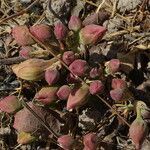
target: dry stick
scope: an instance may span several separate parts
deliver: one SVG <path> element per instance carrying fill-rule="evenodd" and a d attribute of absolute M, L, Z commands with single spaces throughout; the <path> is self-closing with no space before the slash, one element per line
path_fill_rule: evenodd
<path fill-rule="evenodd" d="M 63 66 L 68 70 L 76 77 L 82 82 L 86 84 L 88 87 L 89 85 L 88 84 L 84 82 L 84 80 L 74 74 L 69 68 L 59 57 L 55 55 L 51 49 L 50 49 L 44 44 L 35 37 L 30 33 L 31 37 L 40 45 L 46 50 L 49 50 L 52 56 L 58 60 L 59 61 L 60 61 Z M 97 94 L 96 96 L 104 103 L 115 113 L 116 113 L 119 118 L 124 122 L 126 123 L 126 125 L 130 126 L 128 122 L 119 114 L 118 113 L 114 108 L 113 109 L 109 103 L 108 103 L 101 97 Z"/>
<path fill-rule="evenodd" d="M 140 29 L 140 26 L 134 26 L 131 30 L 131 28 L 124 30 L 118 31 L 113 33 L 107 34 L 103 37 L 105 38 L 103 39 L 112 38 L 115 36 L 120 36 L 124 34 L 131 33 L 132 32 Z"/>
<path fill-rule="evenodd" d="M 9 20 L 24 14 L 25 13 L 29 10 L 39 1 L 41 0 L 36 0 L 32 3 L 26 8 L 19 12 L 5 18 L 0 20 L 0 24 L 1 24 Z"/>
<path fill-rule="evenodd" d="M 0 65 L 10 65 L 22 62 L 22 61 L 27 60 L 25 58 L 21 57 L 14 57 L 10 58 L 6 58 L 0 59 Z"/>
<path fill-rule="evenodd" d="M 105 2 L 105 0 L 103 0 L 99 5 L 96 11 L 96 13 L 98 13 L 104 4 Z"/>
<path fill-rule="evenodd" d="M 46 129 L 50 132 L 57 138 L 59 137 L 47 124 L 42 120 L 44 119 L 40 119 L 42 118 L 34 111 L 32 109 L 22 98 L 23 105 L 35 116 Z"/>

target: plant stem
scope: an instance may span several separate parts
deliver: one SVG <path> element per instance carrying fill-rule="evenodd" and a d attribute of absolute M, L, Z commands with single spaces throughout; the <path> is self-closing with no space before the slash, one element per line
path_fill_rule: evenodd
<path fill-rule="evenodd" d="M 10 65 L 22 62 L 22 61 L 27 60 L 25 58 L 21 57 L 15 57 L 11 58 L 6 58 L 0 59 L 0 65 Z"/>

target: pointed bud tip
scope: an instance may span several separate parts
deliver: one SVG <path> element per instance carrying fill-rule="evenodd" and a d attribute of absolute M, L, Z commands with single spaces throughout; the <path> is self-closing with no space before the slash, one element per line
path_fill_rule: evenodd
<path fill-rule="evenodd" d="M 75 32 L 79 30 L 80 29 L 82 24 L 80 18 L 76 16 L 71 16 L 71 17 L 68 24 L 69 29 L 75 31 Z"/>
<path fill-rule="evenodd" d="M 47 69 L 45 72 L 45 79 L 48 84 L 51 85 L 55 84 L 59 79 L 60 78 L 60 74 L 58 70 L 56 69 Z"/>
<path fill-rule="evenodd" d="M 102 38 L 106 32 L 106 28 L 102 26 L 91 24 L 92 25 L 88 25 L 81 29 L 79 34 L 80 38 L 80 43 L 85 45 L 90 44 L 95 44 L 98 40 L 102 39 Z"/>
<path fill-rule="evenodd" d="M 55 24 L 54 29 L 54 33 L 57 39 L 61 41 L 62 40 L 65 38 L 66 38 L 68 30 L 67 32 L 67 30 L 66 25 L 65 27 L 62 23 L 58 22 L 59 23 Z"/>

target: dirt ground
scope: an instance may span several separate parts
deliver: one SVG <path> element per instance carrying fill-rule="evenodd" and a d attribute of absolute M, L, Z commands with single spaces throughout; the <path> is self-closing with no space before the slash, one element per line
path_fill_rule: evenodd
<path fill-rule="evenodd" d="M 150 111 L 148 110 L 150 107 L 150 0 L 1 0 L 0 3 L 0 150 L 60 150 L 58 149 L 73 150 L 150 150 Z M 60 91 L 60 88 L 65 85 L 67 89 Z M 65 57 L 65 52 L 69 51 L 70 54 Z M 37 25 L 44 25 L 41 29 Z M 16 26 L 21 28 L 15 31 Z M 73 15 L 75 19 L 70 20 Z M 30 28 L 36 26 L 35 30 Z M 10 97 L 15 96 L 15 100 Z"/>

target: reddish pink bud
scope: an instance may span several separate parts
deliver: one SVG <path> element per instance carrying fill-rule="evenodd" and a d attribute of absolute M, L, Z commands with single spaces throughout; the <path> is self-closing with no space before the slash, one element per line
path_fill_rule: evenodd
<path fill-rule="evenodd" d="M 95 133 L 88 133 L 90 134 L 86 134 L 83 138 L 84 150 L 96 150 L 97 146 L 97 138 Z"/>
<path fill-rule="evenodd" d="M 12 35 L 17 43 L 18 44 L 22 46 L 31 45 L 35 43 L 31 36 L 30 37 L 29 28 L 28 30 L 27 26 L 17 26 L 13 28 L 12 31 Z"/>
<path fill-rule="evenodd" d="M 12 95 L 13 96 L 8 96 L 3 99 L 0 100 L 0 109 L 5 112 L 8 113 L 12 113 L 19 109 L 21 106 L 21 105 L 17 97 Z"/>
<path fill-rule="evenodd" d="M 44 42 L 50 39 L 50 38 L 52 34 L 51 35 L 51 30 L 50 26 L 49 26 L 45 24 L 37 24 L 37 25 L 30 27 L 30 31 L 36 38 L 42 42 Z"/>
<path fill-rule="evenodd" d="M 59 23 L 56 24 L 54 28 L 54 33 L 55 35 L 58 40 L 62 40 L 66 37 L 67 33 L 67 29 L 63 24 L 59 22 Z"/>
<path fill-rule="evenodd" d="M 59 80 L 60 74 L 58 70 L 56 69 L 47 69 L 45 72 L 45 78 L 46 82 L 50 85 L 54 84 Z"/>
<path fill-rule="evenodd" d="M 68 24 L 69 29 L 74 31 L 78 31 L 81 27 L 82 24 L 80 18 L 76 16 L 71 16 L 71 17 Z"/>
<path fill-rule="evenodd" d="M 36 99 L 44 104 L 49 104 L 56 100 L 57 98 L 56 94 L 58 89 L 57 87 L 46 87 L 42 88 L 37 94 L 36 92 L 35 99 Z"/>
<path fill-rule="evenodd" d="M 75 59 L 75 55 L 73 51 L 68 51 L 64 52 L 64 53 L 62 57 L 62 60 L 68 65 L 70 65 Z"/>
<path fill-rule="evenodd" d="M 72 138 L 70 135 L 63 135 L 59 137 L 57 141 L 61 147 L 65 150 L 69 150 L 72 149 L 72 146 L 74 142 L 73 136 Z"/>
<path fill-rule="evenodd" d="M 68 85 L 64 85 L 60 87 L 57 93 L 57 95 L 60 100 L 64 100 L 68 99 L 69 95 L 71 92 L 71 90 L 69 86 Z"/>
<path fill-rule="evenodd" d="M 89 93 L 89 90 L 87 85 L 83 84 L 83 85 L 79 87 L 75 87 L 71 92 L 68 99 L 67 104 L 67 110 L 73 109 L 80 106 L 84 104 Z"/>
<path fill-rule="evenodd" d="M 76 77 L 70 73 L 69 73 L 67 77 L 67 82 L 70 83 L 77 83 L 81 81 Z"/>
<path fill-rule="evenodd" d="M 33 48 L 30 46 L 25 46 L 21 47 L 21 50 L 19 52 L 19 56 L 20 56 L 24 58 L 30 58 L 30 52 L 31 52 Z"/>
<path fill-rule="evenodd" d="M 84 60 L 78 59 L 76 60 L 72 63 L 70 64 L 69 68 L 74 75 L 80 76 L 80 77 L 85 75 L 85 74 L 88 69 L 88 65 L 86 61 Z"/>
<path fill-rule="evenodd" d="M 111 85 L 113 89 L 125 89 L 127 86 L 126 82 L 124 80 L 120 79 L 116 79 L 118 78 L 112 80 L 112 84 Z"/>
<path fill-rule="evenodd" d="M 113 74 L 119 71 L 120 67 L 120 63 L 119 59 L 111 59 L 111 60 L 105 63 L 106 69 L 105 70 L 107 74 Z"/>
<path fill-rule="evenodd" d="M 113 100 L 121 100 L 123 97 L 123 91 L 124 93 L 123 89 L 115 89 L 110 91 L 110 95 Z"/>
<path fill-rule="evenodd" d="M 37 118 L 25 107 L 24 108 L 17 112 L 14 117 L 14 122 L 13 126 L 17 131 L 22 132 L 32 133 L 36 131 L 38 131 L 38 132 L 44 129 L 43 126 Z M 46 120 L 47 118 L 46 119 L 46 114 L 45 110 L 40 107 L 36 105 L 31 102 L 30 102 L 28 103 L 27 103 L 32 110 L 39 115 L 42 120 Z"/>
<path fill-rule="evenodd" d="M 104 88 L 104 87 L 103 83 L 99 80 L 96 80 L 91 83 L 90 84 L 89 90 L 92 95 L 99 94 L 103 92 Z"/>
<path fill-rule="evenodd" d="M 100 69 L 99 70 L 96 66 L 95 68 L 92 68 L 90 72 L 90 77 L 93 78 L 99 77 L 101 72 Z"/>
<path fill-rule="evenodd" d="M 135 145 L 136 146 L 136 150 L 140 150 L 141 148 L 141 146 L 143 142 L 146 137 L 147 131 L 147 125 L 145 121 L 141 118 L 136 118 L 130 126 L 129 133 L 130 137 Z"/>
<path fill-rule="evenodd" d="M 102 38 L 106 31 L 106 28 L 102 26 L 91 24 L 92 25 L 88 25 L 81 29 L 79 34 L 80 38 L 80 42 L 85 45 L 88 44 L 95 44 L 98 40 L 102 39 Z"/>

